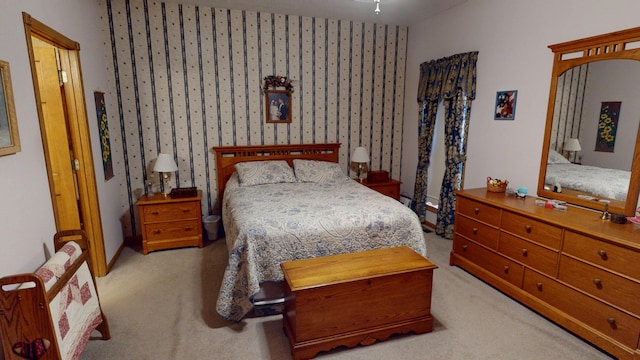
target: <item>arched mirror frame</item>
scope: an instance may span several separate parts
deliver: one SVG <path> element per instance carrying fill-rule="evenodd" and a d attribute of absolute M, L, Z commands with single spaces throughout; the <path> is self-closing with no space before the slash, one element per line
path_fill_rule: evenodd
<path fill-rule="evenodd" d="M 588 200 L 577 197 L 578 193 L 568 190 L 557 192 L 545 189 L 546 172 L 556 96 L 558 77 L 568 70 L 576 66 L 596 61 L 616 59 L 626 59 L 640 61 L 640 27 L 630 29 L 548 46 L 554 52 L 554 61 L 551 80 L 547 116 L 547 120 L 544 138 L 537 192 L 538 196 L 565 201 L 568 203 L 598 210 L 604 210 L 604 202 Z M 631 169 L 630 184 L 625 202 L 618 200 L 610 200 L 609 211 L 624 214 L 632 217 L 635 211 L 640 190 L 640 127 L 637 136 Z"/>

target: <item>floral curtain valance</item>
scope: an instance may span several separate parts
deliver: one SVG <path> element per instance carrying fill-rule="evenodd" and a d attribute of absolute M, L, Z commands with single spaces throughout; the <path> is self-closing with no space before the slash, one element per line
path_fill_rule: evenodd
<path fill-rule="evenodd" d="M 464 53 L 425 62 L 420 65 L 420 76 L 417 100 L 421 103 L 426 100 L 433 101 L 438 101 L 443 98 L 450 99 L 455 95 L 458 89 L 462 90 L 462 95 L 472 100 L 475 99 L 476 91 L 476 66 L 478 55 L 478 51 L 473 52 Z"/>

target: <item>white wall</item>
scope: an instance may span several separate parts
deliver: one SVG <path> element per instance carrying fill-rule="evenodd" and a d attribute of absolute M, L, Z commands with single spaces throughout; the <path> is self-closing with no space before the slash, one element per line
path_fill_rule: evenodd
<path fill-rule="evenodd" d="M 418 125 L 416 97 L 420 63 L 459 53 L 479 50 L 477 81 L 477 96 L 472 106 L 468 144 L 468 155 L 464 183 L 465 188 L 484 187 L 487 176 L 509 180 L 513 187 L 526 186 L 534 193 L 537 185 L 553 58 L 549 45 L 604 33 L 640 26 L 640 20 L 637 15 L 640 10 L 640 2 L 633 0 L 562 0 L 515 1 L 501 0 L 471 0 L 442 14 L 410 27 L 407 65 L 402 175 L 402 191 L 413 194 L 417 161 L 417 129 Z M 492 119 L 496 91 L 518 89 L 517 107 L 514 121 L 496 121 Z"/>
<path fill-rule="evenodd" d="M 91 133 L 107 259 L 112 259 L 122 242 L 122 233 L 119 221 L 119 185 L 116 178 L 104 183 L 95 107 L 93 103 L 93 90 L 107 91 L 107 76 L 104 55 L 104 41 L 99 24 L 101 6 L 96 1 L 76 0 L 34 0 L 24 1 L 0 0 L 0 59 L 9 61 L 14 93 L 18 125 L 22 151 L 14 155 L 0 157 L 0 276 L 16 273 L 30 272 L 43 263 L 47 253 L 52 252 L 55 228 L 36 107 L 22 18 L 23 11 L 73 40 L 78 41 L 81 45 L 80 53 L 89 123 Z M 118 124 L 111 120 L 110 131 L 118 131 Z"/>

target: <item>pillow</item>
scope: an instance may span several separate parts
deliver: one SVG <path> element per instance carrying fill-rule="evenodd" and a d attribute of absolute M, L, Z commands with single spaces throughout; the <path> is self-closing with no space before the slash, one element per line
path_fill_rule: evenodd
<path fill-rule="evenodd" d="M 340 181 L 350 180 L 343 172 L 338 163 L 322 161 L 296 159 L 293 162 L 296 179 L 300 182 L 325 183 L 334 183 Z"/>
<path fill-rule="evenodd" d="M 286 183 L 297 182 L 293 171 L 286 161 L 282 160 L 273 160 L 271 161 L 265 161 L 243 162 L 235 164 L 235 169 L 238 174 L 240 186 L 249 186 L 265 184 Z"/>
<path fill-rule="evenodd" d="M 570 163 L 570 161 L 566 159 L 566 158 L 556 151 L 552 149 L 549 150 L 548 159 L 548 164 L 559 164 Z"/>

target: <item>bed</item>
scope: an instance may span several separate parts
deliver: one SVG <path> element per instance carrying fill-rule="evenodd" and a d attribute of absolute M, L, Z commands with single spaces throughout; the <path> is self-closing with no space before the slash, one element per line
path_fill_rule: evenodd
<path fill-rule="evenodd" d="M 564 189 L 569 189 L 580 192 L 593 195 L 595 197 L 603 197 L 616 200 L 626 201 L 628 191 L 631 172 L 629 171 L 597 167 L 593 166 L 575 164 L 570 162 L 557 152 L 550 150 L 549 155 L 545 179 L 545 183 L 551 186 L 559 184 Z"/>
<path fill-rule="evenodd" d="M 240 321 L 252 312 L 255 300 L 264 294 L 265 288 L 281 284 L 283 277 L 280 267 L 280 262 L 399 246 L 408 246 L 426 257 L 426 248 L 421 225 L 415 213 L 395 200 L 370 189 L 345 176 L 338 164 L 339 144 L 226 147 L 215 147 L 218 178 L 219 196 L 229 258 L 219 293 L 216 308 L 220 316 L 231 321 Z M 271 167 L 266 181 L 255 181 L 256 168 Z M 279 177 L 282 171 L 286 176 Z"/>

